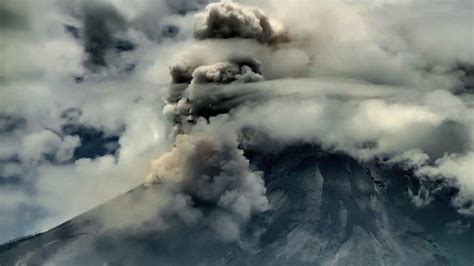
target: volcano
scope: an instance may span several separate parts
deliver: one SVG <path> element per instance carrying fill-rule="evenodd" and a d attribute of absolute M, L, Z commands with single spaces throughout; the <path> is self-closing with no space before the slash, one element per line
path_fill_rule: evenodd
<path fill-rule="evenodd" d="M 46 225 L 53 229 L 0 245 L 0 265 L 362 265 L 474 265 L 474 99 L 471 88 L 473 61 L 472 14 L 468 1 L 345 1 L 234 1 L 230 0 L 136 1 L 25 1 L 9 0 L 0 13 L 7 16 L 6 25 L 0 25 L 0 33 L 12 41 L 6 44 L 6 71 L 0 71 L 1 96 L 0 117 L 0 148 L 0 228 L 5 240 L 37 230 Z M 78 216 L 53 228 L 67 217 Z"/>
<path fill-rule="evenodd" d="M 417 183 L 403 170 L 384 167 L 376 163 L 364 164 L 342 154 L 327 152 L 313 145 L 293 145 L 277 151 L 265 152 L 250 149 L 246 150 L 252 166 L 263 170 L 271 209 L 252 218 L 243 231 L 243 235 L 239 241 L 223 241 L 204 225 L 199 224 L 191 226 L 170 217 L 174 225 L 165 229 L 156 227 L 156 220 L 152 218 L 140 224 L 128 223 L 136 218 L 133 209 L 150 208 L 150 199 L 159 194 L 157 187 L 140 186 L 108 202 L 46 232 L 21 239 L 0 246 L 0 265 L 333 265 L 470 265 L 474 258 L 470 250 L 474 243 L 474 230 L 470 228 L 460 236 L 442 229 L 450 221 L 470 222 L 450 208 L 440 193 L 432 207 L 421 211 L 410 204 L 406 191 L 416 189 Z M 212 204 L 195 200 L 193 206 L 205 212 L 219 207 Z M 104 227 L 102 217 L 108 213 L 114 213 L 115 226 Z"/>

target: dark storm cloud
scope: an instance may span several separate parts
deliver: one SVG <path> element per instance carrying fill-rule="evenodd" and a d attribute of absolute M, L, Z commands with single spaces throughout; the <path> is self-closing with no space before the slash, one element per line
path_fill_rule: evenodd
<path fill-rule="evenodd" d="M 198 10 L 204 6 L 210 1 L 208 0 L 166 0 L 166 3 L 170 9 L 173 13 L 177 13 L 183 15 L 193 11 L 197 11 Z"/>
<path fill-rule="evenodd" d="M 114 5 L 103 2 L 88 2 L 84 4 L 83 11 L 83 34 L 84 48 L 87 55 L 87 58 L 85 62 L 86 67 L 93 69 L 96 67 L 107 66 L 106 54 L 120 44 L 117 40 L 117 35 L 126 31 L 128 27 L 128 24 L 125 18 L 120 13 Z M 125 46 L 130 47 L 127 43 Z"/>
<path fill-rule="evenodd" d="M 458 63 L 456 67 L 454 68 L 453 72 L 457 74 L 458 75 L 461 82 L 454 92 L 458 94 L 467 93 L 474 93 L 474 66 L 473 64 L 463 63 Z"/>
<path fill-rule="evenodd" d="M 441 158 L 446 154 L 460 154 L 470 150 L 470 132 L 468 126 L 460 122 L 447 120 L 442 122 L 440 125 L 434 128 L 423 128 L 422 126 L 418 129 L 421 131 L 425 131 L 426 139 L 419 140 L 418 147 L 427 152 L 430 158 L 436 159 Z"/>
<path fill-rule="evenodd" d="M 130 26 L 139 31 L 145 34 L 148 39 L 158 43 L 166 39 L 183 39 L 187 38 L 190 32 L 188 23 L 183 23 L 183 20 L 188 21 L 191 16 L 189 14 L 201 9 L 209 1 L 205 0 L 164 0 L 160 1 L 143 1 L 145 8 L 130 20 Z"/>
<path fill-rule="evenodd" d="M 25 126 L 26 122 L 24 118 L 11 115 L 7 114 L 4 114 L 0 113 L 0 134 L 6 134 L 10 133 L 15 130 L 21 128 Z"/>
<path fill-rule="evenodd" d="M 28 19 L 27 14 L 22 13 L 21 11 L 11 4 L 8 2 L 12 2 L 11 1 L 7 1 L 6 3 L 1 2 L 3 3 L 0 5 L 0 30 L 17 30 L 25 28 L 28 26 Z"/>

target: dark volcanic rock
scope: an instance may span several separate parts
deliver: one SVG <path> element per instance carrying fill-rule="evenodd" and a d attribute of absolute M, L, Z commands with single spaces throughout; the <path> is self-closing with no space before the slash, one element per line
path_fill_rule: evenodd
<path fill-rule="evenodd" d="M 272 210 L 253 217 L 247 225 L 239 242 L 223 242 L 203 224 L 187 225 L 178 221 L 166 230 L 158 229 L 152 219 L 137 226 L 104 229 L 97 218 L 109 212 L 119 214 L 114 217 L 117 221 L 126 221 L 132 217 L 133 210 L 127 209 L 127 203 L 136 202 L 133 208 L 138 209 L 154 203 L 147 197 L 157 193 L 154 189 L 141 186 L 107 203 L 49 231 L 0 246 L 0 265 L 41 265 L 50 263 L 56 265 L 468 265 L 474 259 L 468 250 L 473 238 L 472 228 L 465 226 L 470 220 L 461 220 L 459 227 L 453 223 L 452 228 L 463 228 L 462 237 L 454 238 L 444 230 L 446 223 L 433 224 L 430 220 L 419 217 L 418 210 L 410 205 L 406 192 L 410 183 L 403 171 L 383 168 L 377 164 L 362 164 L 344 155 L 324 153 L 317 147 L 306 145 L 296 145 L 274 153 L 245 152 L 254 167 L 264 171 L 268 197 L 272 205 Z M 460 220 L 455 212 L 444 211 L 453 218 L 444 222 Z M 195 206 L 201 208 L 213 208 L 213 206 Z M 424 210 L 424 215 L 430 215 L 429 211 Z"/>

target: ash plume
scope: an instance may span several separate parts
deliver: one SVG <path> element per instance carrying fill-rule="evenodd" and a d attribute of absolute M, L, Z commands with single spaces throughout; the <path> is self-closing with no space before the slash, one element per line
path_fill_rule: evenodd
<path fill-rule="evenodd" d="M 261 73 L 255 72 L 250 66 L 245 64 L 241 65 L 231 62 L 222 62 L 207 66 L 201 66 L 197 68 L 193 71 L 192 78 L 192 84 L 197 84 L 218 83 L 222 84 L 237 83 L 243 83 L 263 81 L 263 77 Z"/>
<path fill-rule="evenodd" d="M 61 250 L 66 242 L 78 257 L 60 254 L 62 260 L 50 264 L 70 265 L 71 258 L 94 257 L 76 250 L 78 245 L 99 253 L 100 246 L 116 255 L 103 241 L 121 246 L 129 252 L 106 262 L 98 255 L 97 264 L 121 262 L 122 257 L 142 257 L 136 239 L 152 239 L 164 252 L 150 248 L 153 258 L 174 248 L 169 265 L 182 257 L 185 265 L 202 262 L 193 258 L 220 257 L 205 265 L 241 263 L 240 257 L 250 264 L 294 265 L 295 260 L 304 264 L 367 264 L 366 253 L 377 257 L 376 264 L 429 264 L 438 259 L 434 245 L 397 214 L 408 210 L 407 218 L 426 219 L 454 232 L 472 230 L 474 211 L 474 115 L 472 89 L 474 58 L 472 30 L 472 4 L 467 0 L 437 1 L 387 1 L 241 0 L 237 1 L 179 0 L 67 0 L 23 1 L 7 0 L 0 8 L 0 44 L 5 63 L 0 70 L 1 95 L 0 120 L 0 179 L 1 189 L 0 224 L 1 240 L 46 230 L 71 219 L 104 202 L 111 201 L 79 221 L 82 240 L 67 237 L 57 242 L 57 234 L 72 228 L 68 222 L 49 234 L 50 242 L 39 236 L 42 252 Z M 27 250 L 24 263 L 41 264 L 43 252 L 31 255 Z M 207 245 L 208 240 L 217 236 L 219 251 Z M 113 198 L 137 186 L 117 202 Z M 192 249 L 194 256 L 182 256 Z"/>
<path fill-rule="evenodd" d="M 272 24 L 272 22 L 262 10 L 254 7 L 249 7 L 240 5 L 229 0 L 225 0 L 217 3 L 212 3 L 207 6 L 203 12 L 197 15 L 194 27 L 194 37 L 201 40 L 215 38 L 220 39 L 235 38 L 254 39 L 261 43 L 267 43 L 277 39 L 277 35 L 279 34 Z"/>
<path fill-rule="evenodd" d="M 170 152 L 152 162 L 152 171 L 147 178 L 146 183 L 149 187 L 156 186 L 170 185 L 171 189 L 174 193 L 187 195 L 191 197 L 192 202 L 213 206 L 211 213 L 207 216 L 214 216 L 217 221 L 207 220 L 208 225 L 217 231 L 224 240 L 235 240 L 239 239 L 240 226 L 249 220 L 253 213 L 263 212 L 269 209 L 269 204 L 265 194 L 265 188 L 261 173 L 250 170 L 248 160 L 243 156 L 243 151 L 238 148 L 238 143 L 235 135 L 230 132 L 216 130 L 208 132 L 194 132 L 187 134 L 176 135 L 174 146 Z M 190 204 L 189 209 L 194 208 Z M 227 230 L 230 226 L 231 230 Z"/>
<path fill-rule="evenodd" d="M 178 61 L 170 67 L 171 83 L 163 112 L 172 125 L 171 137 L 175 140 L 173 150 L 153 162 L 152 172 L 147 179 L 149 185 L 159 185 L 169 179 L 174 180 L 177 190 L 199 201 L 209 202 L 235 215 L 240 214 L 242 223 L 247 222 L 251 213 L 264 211 L 269 208 L 265 195 L 265 188 L 261 176 L 249 170 L 248 163 L 239 147 L 239 137 L 232 138 L 231 142 L 220 134 L 218 128 L 226 128 L 230 130 L 227 134 L 239 136 L 244 129 L 252 128 L 269 136 L 283 145 L 301 141 L 320 144 L 328 150 L 334 149 L 345 153 L 365 162 L 378 161 L 388 157 L 388 164 L 402 164 L 407 161 L 396 161 L 403 153 L 412 154 L 416 149 L 423 152 L 407 160 L 416 164 L 418 176 L 426 175 L 432 178 L 442 171 L 436 166 L 449 159 L 448 154 L 463 154 L 471 148 L 470 128 L 458 118 L 438 115 L 432 108 L 440 96 L 450 100 L 452 95 L 427 95 L 422 107 L 410 104 L 390 103 L 382 99 L 367 100 L 362 96 L 359 100 L 356 92 L 330 90 L 316 94 L 297 89 L 293 92 L 279 81 L 271 84 L 264 81 L 284 78 L 290 73 L 299 73 L 303 75 L 314 75 L 314 69 L 319 68 L 314 46 L 323 47 L 332 43 L 339 45 L 347 40 L 327 36 L 326 40 L 295 23 L 294 18 L 288 20 L 292 36 L 290 40 L 288 31 L 276 30 L 276 25 L 265 12 L 257 8 L 244 6 L 230 1 L 222 1 L 207 5 L 204 11 L 195 16 L 194 35 L 197 45 L 181 56 L 177 56 Z M 421 207 L 429 204 L 432 197 L 429 190 L 425 189 L 417 194 L 411 193 L 414 203 Z M 453 204 L 462 213 L 471 213 L 459 206 L 471 200 L 467 189 L 461 189 L 459 195 L 453 198 Z M 242 202 L 232 198 L 232 207 L 222 205 L 224 195 L 241 194 Z M 293 117 L 298 117 L 298 121 L 318 121 L 306 125 L 294 124 L 289 131 L 288 126 L 294 121 Z M 273 69 L 279 56 L 287 60 L 278 72 Z M 372 129 L 367 132 L 359 132 L 358 123 L 372 125 Z M 378 114 L 399 120 L 385 124 Z M 196 127 L 205 129 L 210 139 L 195 131 Z M 215 53 L 202 48 L 199 42 L 206 42 Z M 271 47 L 267 45 L 278 39 L 286 42 Z M 443 143 L 439 141 L 449 135 L 453 135 L 451 141 Z M 249 188 L 248 183 L 257 184 L 257 193 Z M 245 215 L 234 209 L 241 205 L 245 210 Z M 240 165 L 239 169 L 222 167 L 226 165 Z M 357 86 L 341 83 L 342 86 L 355 86 L 354 91 L 360 91 Z M 411 135 L 411 140 L 402 141 L 403 136 Z M 250 49 L 239 49 L 235 42 Z M 293 58 L 304 65 L 292 64 Z M 335 99 L 324 99 L 329 93 Z M 365 25 L 358 25 L 360 31 L 364 30 Z M 421 193 L 426 203 L 420 203 Z M 463 173 L 456 177 L 464 180 Z M 429 160 L 439 162 L 433 166 Z M 421 163 L 420 158 L 430 158 Z M 222 149 L 229 150 L 222 154 Z M 241 223 L 233 227 L 239 228 Z"/>
<path fill-rule="evenodd" d="M 225 62 L 218 62 L 208 65 L 201 65 L 197 62 L 188 63 L 182 62 L 177 63 L 170 67 L 170 74 L 172 78 L 172 82 L 176 84 L 184 83 L 191 84 L 203 84 L 207 83 L 226 84 L 237 82 L 245 83 L 263 81 L 263 76 L 261 63 L 257 60 L 252 58 L 235 58 L 230 58 Z"/>
<path fill-rule="evenodd" d="M 171 80 L 170 94 L 163 111 L 174 127 L 173 135 L 174 143 L 172 150 L 152 162 L 152 171 L 145 181 L 149 187 L 170 183 L 174 193 L 182 193 L 191 197 L 192 201 L 197 201 L 215 207 L 207 217 L 212 217 L 208 223 L 224 240 L 239 240 L 242 225 L 249 221 L 252 214 L 266 211 L 270 208 L 261 172 L 250 170 L 249 161 L 245 158 L 243 150 L 239 149 L 238 135 L 230 129 L 226 130 L 214 128 L 206 124 L 204 119 L 208 118 L 206 107 L 201 111 L 196 110 L 192 96 L 195 91 L 211 85 L 220 86 L 258 82 L 264 80 L 262 65 L 257 59 L 243 56 L 232 56 L 223 61 L 206 64 L 200 60 L 179 62 L 170 67 Z M 228 1 L 208 5 L 205 12 L 196 16 L 197 23 L 205 23 L 194 28 L 194 37 L 198 40 L 207 39 L 246 38 L 254 38 L 262 43 L 268 42 L 273 33 L 267 18 L 259 9 L 249 9 Z M 207 104 L 209 108 L 217 102 L 210 100 Z"/>
<path fill-rule="evenodd" d="M 265 79 L 261 62 L 251 54 L 242 54 L 234 53 L 235 49 L 231 46 L 229 50 L 215 56 L 210 59 L 200 56 L 198 51 L 191 51 L 189 57 L 185 56 L 170 67 L 170 72 L 172 83 L 164 112 L 166 117 L 176 125 L 175 134 L 183 131 L 183 124 L 194 123 L 195 119 L 201 116 L 208 117 L 205 111 L 196 113 L 197 108 L 193 108 L 192 94 L 194 90 L 199 90 L 203 85 L 208 84 L 220 85 L 238 83 L 249 83 L 262 81 Z M 256 39 L 263 44 L 269 41 L 271 36 L 275 33 L 271 28 L 268 17 L 259 9 L 246 7 L 230 1 L 223 1 L 209 4 L 204 11 L 195 16 L 194 36 L 198 41 L 207 39 L 218 40 L 224 40 L 230 38 L 245 39 Z M 211 106 L 217 102 L 211 100 L 207 105 Z"/>

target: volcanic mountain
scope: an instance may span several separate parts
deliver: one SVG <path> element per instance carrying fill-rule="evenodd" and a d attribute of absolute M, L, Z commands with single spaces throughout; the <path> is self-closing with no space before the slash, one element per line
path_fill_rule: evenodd
<path fill-rule="evenodd" d="M 61 113 L 50 120 L 58 127 L 57 134 L 40 121 L 35 125 L 47 134 L 18 140 L 10 147 L 26 147 L 26 151 L 10 156 L 13 163 L 23 159 L 26 166 L 43 163 L 53 167 L 79 165 L 78 155 L 95 151 L 110 124 L 112 146 L 97 153 L 106 157 L 113 174 L 147 175 L 143 184 L 48 231 L 0 245 L 0 265 L 326 265 L 472 265 L 474 261 L 474 215 L 472 174 L 474 138 L 472 99 L 469 88 L 470 76 L 471 54 L 456 46 L 459 41 L 464 26 L 439 27 L 462 15 L 472 19 L 464 5 L 457 5 L 453 12 L 456 16 L 441 22 L 449 5 L 427 10 L 415 4 L 408 13 L 403 7 L 401 21 L 410 21 L 416 25 L 384 21 L 395 9 L 390 5 L 381 11 L 376 6 L 328 5 L 323 1 L 258 1 L 262 8 L 228 0 L 222 0 L 186 14 L 178 12 L 169 18 L 170 26 L 146 17 L 160 12 L 146 10 L 142 17 L 130 12 L 122 17 L 114 6 L 86 4 L 80 12 L 70 8 L 79 27 L 65 27 L 83 47 L 83 74 L 74 80 L 79 92 L 90 92 L 89 87 L 98 83 L 102 89 L 77 103 L 74 96 L 50 102 L 49 97 L 68 94 L 68 84 L 48 93 L 46 105 L 73 107 L 70 117 Z M 96 126 L 98 133 L 89 140 L 62 125 L 67 122 L 82 132 L 81 126 Z M 134 92 L 142 79 L 146 79 L 147 94 L 133 94 L 125 102 L 112 97 Z M 405 16 L 415 10 L 422 10 L 420 18 L 431 15 L 436 23 L 423 23 Z M 12 109 L 30 114 L 39 112 L 19 108 L 27 105 L 22 98 Z M 116 82 L 105 87 L 126 86 L 126 90 L 104 90 L 102 84 L 109 79 Z M 111 101 L 110 107 L 91 100 L 99 95 Z M 136 109 L 133 116 L 123 120 L 131 101 Z M 77 168 L 68 168 L 55 176 L 66 177 Z M 113 189 L 112 184 L 100 186 L 101 190 Z M 440 43 L 450 48 L 440 54 Z M 164 101 L 146 99 L 153 94 Z M 86 193 L 74 199 L 88 198 Z M 49 182 L 54 189 L 62 186 Z M 150 140 L 141 141 L 147 133 Z M 456 42 L 440 42 L 450 38 Z M 98 112 L 104 121 L 95 118 Z M 144 169 L 151 159 L 151 168 Z M 168 67 L 170 77 L 164 77 Z"/>
<path fill-rule="evenodd" d="M 159 192 L 155 187 L 140 186 L 117 198 L 81 215 L 46 232 L 14 241 L 0 246 L 0 265 L 264 265 L 468 265 L 474 258 L 470 250 L 473 246 L 474 232 L 472 228 L 460 235 L 453 235 L 442 228 L 449 221 L 469 222 L 451 209 L 441 194 L 435 199 L 434 207 L 423 211 L 416 210 L 409 202 L 406 191 L 417 188 L 416 180 L 402 170 L 383 167 L 376 163 L 362 164 L 342 154 L 326 152 L 314 145 L 293 145 L 277 152 L 264 153 L 250 150 L 245 151 L 253 166 L 263 170 L 265 174 L 265 183 L 272 208 L 252 218 L 239 241 L 224 241 L 204 225 L 188 225 L 172 217 L 173 225 L 166 229 L 158 228 L 152 218 L 141 224 L 133 224 L 135 209 L 150 208 L 150 199 L 156 199 Z M 208 202 L 194 201 L 193 206 L 206 212 L 219 207 Z M 103 217 L 111 215 L 116 222 L 104 227 Z"/>

